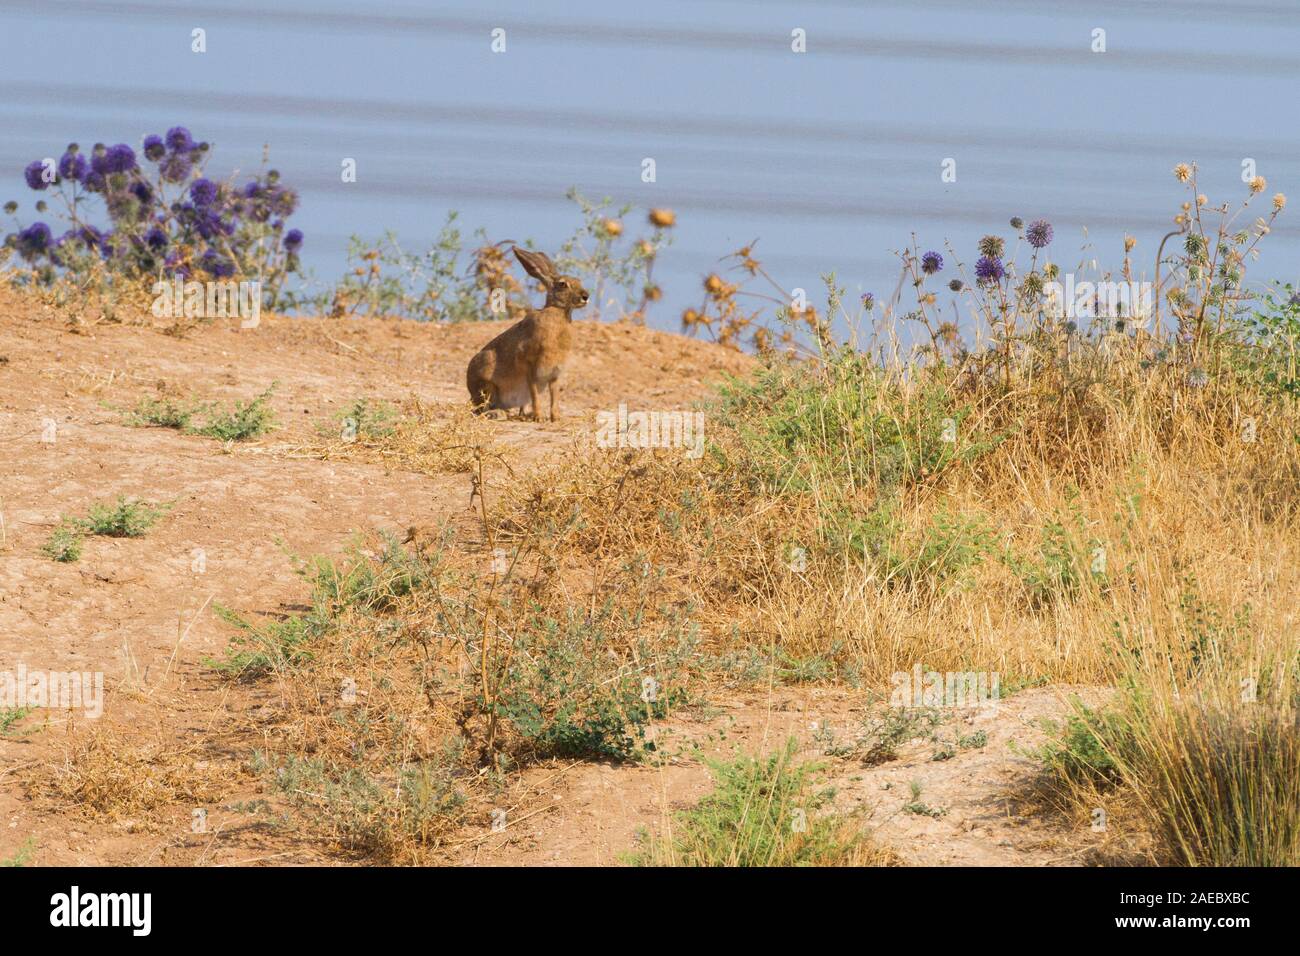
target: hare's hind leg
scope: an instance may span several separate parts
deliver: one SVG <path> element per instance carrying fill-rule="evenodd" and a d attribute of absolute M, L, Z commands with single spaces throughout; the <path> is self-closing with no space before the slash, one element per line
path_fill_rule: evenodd
<path fill-rule="evenodd" d="M 494 407 L 495 401 L 494 389 L 491 382 L 471 377 L 468 384 L 472 407 L 475 413 L 481 413 Z"/>
<path fill-rule="evenodd" d="M 477 412 L 494 406 L 497 391 L 492 381 L 495 366 L 494 355 L 488 352 L 478 352 L 467 366 L 466 379 L 467 387 L 472 405 Z"/>

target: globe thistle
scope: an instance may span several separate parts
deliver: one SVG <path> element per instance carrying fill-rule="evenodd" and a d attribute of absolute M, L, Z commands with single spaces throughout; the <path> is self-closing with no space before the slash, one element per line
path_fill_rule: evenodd
<path fill-rule="evenodd" d="M 1256 176 L 1249 182 L 1249 189 L 1252 194 L 1256 194 L 1261 192 L 1267 187 L 1267 182 L 1265 178 L 1261 176 Z"/>
<path fill-rule="evenodd" d="M 978 281 L 983 284 L 993 284 L 1001 281 L 1005 276 L 1005 267 L 998 256 L 982 255 L 975 264 L 975 273 Z"/>
<path fill-rule="evenodd" d="M 295 228 L 290 230 L 285 236 L 283 240 L 285 249 L 291 253 L 297 253 L 301 248 L 304 240 L 304 236 L 301 230 Z"/>
<path fill-rule="evenodd" d="M 166 248 L 169 243 L 169 238 L 166 232 L 160 226 L 154 225 L 146 234 L 144 238 L 147 246 L 155 252 L 159 252 Z"/>
<path fill-rule="evenodd" d="M 163 182 L 184 182 L 189 178 L 194 167 L 186 153 L 172 152 L 159 166 L 159 173 Z"/>
<path fill-rule="evenodd" d="M 20 255 L 30 262 L 43 253 L 49 250 L 53 242 L 52 232 L 47 224 L 38 221 L 21 231 L 17 237 L 17 248 Z"/>
<path fill-rule="evenodd" d="M 1053 227 L 1045 220 L 1040 219 L 1030 223 L 1026 231 L 1026 238 L 1029 244 L 1036 249 L 1042 249 L 1051 243 L 1054 235 Z"/>
<path fill-rule="evenodd" d="M 116 222 L 122 221 L 131 222 L 138 218 L 140 203 L 133 195 L 123 192 L 113 192 L 106 197 L 106 206 L 110 217 Z"/>
<path fill-rule="evenodd" d="M 272 191 L 269 201 L 271 211 L 277 215 L 285 217 L 292 215 L 298 205 L 298 196 L 296 192 L 287 188 L 280 187 Z"/>
<path fill-rule="evenodd" d="M 1198 389 L 1205 387 L 1208 383 L 1209 379 L 1208 375 L 1204 369 L 1199 367 L 1194 367 L 1189 372 L 1187 378 L 1187 383 L 1190 387 Z"/>
<path fill-rule="evenodd" d="M 31 163 L 24 169 L 24 176 L 27 184 L 31 189 L 39 191 L 47 189 L 50 184 L 45 177 L 45 167 L 44 162 L 39 160 Z"/>
<path fill-rule="evenodd" d="M 103 234 L 96 227 L 89 225 L 85 225 L 79 230 L 78 237 L 86 246 L 92 249 L 98 248 L 102 246 L 104 238 Z"/>
<path fill-rule="evenodd" d="M 992 235 L 986 235 L 979 240 L 978 247 L 979 251 L 983 257 L 991 259 L 1001 259 L 1004 249 L 1004 240 L 1000 237 Z"/>
<path fill-rule="evenodd" d="M 861 302 L 864 309 L 869 312 L 873 310 L 875 303 L 875 298 L 874 293 L 866 292 L 861 295 Z"/>
<path fill-rule="evenodd" d="M 207 178 L 198 178 L 190 185 L 190 194 L 195 206 L 202 209 L 212 205 L 216 201 L 218 194 L 218 186 Z"/>
<path fill-rule="evenodd" d="M 932 275 L 939 272 L 943 269 L 944 261 L 942 256 L 936 251 L 931 250 L 924 253 L 921 259 L 921 271 L 927 275 Z"/>
<path fill-rule="evenodd" d="M 156 162 L 163 158 L 167 151 L 166 146 L 161 137 L 154 134 L 149 134 L 143 141 L 143 151 L 146 158 L 152 162 Z"/>
<path fill-rule="evenodd" d="M 18 203 L 14 201 L 7 201 L 3 207 L 6 214 L 11 215 L 18 211 Z"/>
<path fill-rule="evenodd" d="M 1024 220 L 1020 217 L 1017 216 L 1010 219 L 1010 224 L 1012 228 L 1018 231 L 1024 227 Z"/>
<path fill-rule="evenodd" d="M 85 157 L 78 152 L 69 149 L 60 159 L 58 169 L 60 179 L 70 181 L 82 181 L 86 175 L 89 165 Z"/>
<path fill-rule="evenodd" d="M 134 151 L 127 144 L 119 143 L 107 149 L 102 156 L 104 168 L 98 171 L 109 174 L 118 173 L 127 173 L 138 167 Z"/>
<path fill-rule="evenodd" d="M 962 291 L 964 284 L 961 279 L 954 279 L 949 282 L 948 286 L 951 291 L 955 293 Z"/>
<path fill-rule="evenodd" d="M 232 276 L 235 270 L 233 263 L 223 257 L 213 249 L 209 249 L 200 257 L 199 266 L 216 278 L 226 278 Z"/>
<path fill-rule="evenodd" d="M 130 193 L 138 199 L 141 203 L 146 204 L 150 202 L 153 197 L 152 187 L 145 181 L 137 178 L 128 188 Z"/>
<path fill-rule="evenodd" d="M 1282 211 L 1285 207 L 1287 201 L 1285 194 L 1279 192 L 1273 196 L 1272 201 L 1273 209 L 1278 212 Z"/>
<path fill-rule="evenodd" d="M 188 152 L 194 145 L 190 132 L 186 127 L 177 126 L 168 130 L 165 136 L 165 143 L 168 149 L 176 153 Z"/>
<path fill-rule="evenodd" d="M 1038 295 L 1043 291 L 1044 285 L 1042 276 L 1036 272 L 1032 272 L 1025 276 L 1022 284 L 1022 288 L 1027 294 L 1034 295 Z"/>
<path fill-rule="evenodd" d="M 1173 173 L 1177 180 L 1181 182 L 1188 182 L 1192 174 L 1192 168 L 1186 163 L 1179 163 L 1173 168 Z"/>

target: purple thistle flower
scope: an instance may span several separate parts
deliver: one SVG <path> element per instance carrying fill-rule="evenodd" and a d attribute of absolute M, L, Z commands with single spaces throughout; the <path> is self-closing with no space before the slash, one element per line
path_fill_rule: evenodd
<path fill-rule="evenodd" d="M 160 227 L 155 225 L 146 234 L 144 238 L 145 243 L 155 252 L 162 251 L 169 243 L 169 238 L 166 232 Z"/>
<path fill-rule="evenodd" d="M 280 216 L 285 217 L 290 216 L 296 210 L 298 202 L 297 194 L 291 189 L 277 187 L 272 192 L 270 198 L 270 210 Z"/>
<path fill-rule="evenodd" d="M 172 183 L 182 183 L 190 176 L 192 169 L 192 164 L 187 155 L 179 153 L 173 153 L 166 157 L 160 166 L 160 173 L 163 180 Z"/>
<path fill-rule="evenodd" d="M 190 193 L 196 207 L 203 208 L 210 206 L 216 201 L 218 194 L 218 186 L 207 178 L 199 178 L 190 185 Z"/>
<path fill-rule="evenodd" d="M 224 278 L 232 276 L 235 270 L 234 265 L 218 254 L 215 250 L 208 249 L 200 259 L 199 265 L 216 278 Z"/>
<path fill-rule="evenodd" d="M 943 257 L 936 251 L 931 250 L 924 253 L 921 259 L 921 269 L 924 274 L 931 275 L 936 273 L 942 270 L 944 264 Z"/>
<path fill-rule="evenodd" d="M 61 179 L 75 181 L 80 181 L 85 177 L 89 165 L 83 155 L 69 151 L 62 156 L 59 162 L 58 171 Z"/>
<path fill-rule="evenodd" d="M 131 194 L 135 196 L 141 203 L 149 203 L 153 195 L 152 190 L 149 184 L 143 180 L 135 180 L 128 188 Z"/>
<path fill-rule="evenodd" d="M 1053 229 L 1050 223 L 1041 219 L 1030 223 L 1025 233 L 1028 243 L 1037 250 L 1046 247 L 1053 240 Z"/>
<path fill-rule="evenodd" d="M 1000 259 L 996 257 L 980 256 L 975 265 L 975 273 L 979 282 L 989 284 L 1001 281 L 1005 276 L 1005 269 Z"/>
<path fill-rule="evenodd" d="M 24 169 L 24 174 L 27 185 L 34 190 L 46 190 L 50 184 L 46 179 L 44 174 L 45 166 L 43 161 L 38 160 L 31 163 Z"/>
<path fill-rule="evenodd" d="M 155 134 L 149 134 L 143 141 L 143 150 L 145 157 L 151 161 L 156 162 L 162 158 L 166 152 L 166 146 L 161 138 Z"/>
<path fill-rule="evenodd" d="M 49 249 L 53 242 L 52 233 L 48 225 L 42 222 L 35 222 L 18 234 L 17 241 L 19 254 L 30 262 Z"/>
<path fill-rule="evenodd" d="M 292 229 L 284 236 L 284 245 L 287 251 L 294 253 L 298 252 L 303 244 L 304 236 L 301 230 L 297 229 Z"/>
<path fill-rule="evenodd" d="M 105 172 L 112 173 L 125 173 L 134 170 L 137 166 L 135 152 L 126 144 L 120 143 L 108 148 L 104 154 Z"/>
<path fill-rule="evenodd" d="M 165 137 L 166 146 L 175 153 L 188 152 L 194 145 L 190 132 L 186 127 L 178 126 L 168 130 Z"/>
<path fill-rule="evenodd" d="M 92 248 L 96 248 L 100 246 L 103 240 L 103 236 L 100 231 L 93 226 L 84 225 L 79 232 L 79 237 L 83 243 Z"/>

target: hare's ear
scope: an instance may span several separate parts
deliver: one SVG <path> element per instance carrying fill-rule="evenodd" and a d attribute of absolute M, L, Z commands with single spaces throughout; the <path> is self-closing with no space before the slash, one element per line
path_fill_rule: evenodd
<path fill-rule="evenodd" d="M 548 288 L 552 285 L 554 274 L 554 268 L 552 262 L 543 252 L 530 252 L 513 246 L 514 254 L 526 271 Z"/>

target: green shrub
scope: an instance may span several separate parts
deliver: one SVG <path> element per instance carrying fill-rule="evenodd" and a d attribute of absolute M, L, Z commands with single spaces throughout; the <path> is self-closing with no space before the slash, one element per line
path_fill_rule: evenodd
<path fill-rule="evenodd" d="M 798 744 L 792 737 L 779 751 L 764 759 L 742 756 L 732 761 L 707 761 L 715 782 L 715 790 L 691 809 L 674 815 L 668 835 L 647 841 L 645 849 L 629 858 L 631 864 L 647 866 L 712 866 L 763 867 L 859 865 L 888 862 L 888 855 L 873 849 L 854 821 L 817 813 L 827 805 L 834 793 L 815 785 L 819 765 L 796 763 Z"/>
<path fill-rule="evenodd" d="M 873 488 L 884 495 L 935 478 L 957 463 L 972 461 L 996 446 L 1000 438 L 982 434 L 962 434 L 971 409 L 953 403 L 947 384 L 936 378 L 908 387 L 886 374 L 869 356 L 844 348 L 828 356 L 822 365 L 776 360 L 747 379 L 731 379 L 721 390 L 720 410 L 725 422 L 734 428 L 748 454 L 745 462 L 731 462 L 732 467 L 744 467 L 763 488 L 778 493 L 809 491 L 825 486 L 851 494 Z"/>
<path fill-rule="evenodd" d="M 190 429 L 191 433 L 229 442 L 246 440 L 260 436 L 271 428 L 275 419 L 274 412 L 269 403 L 275 384 L 249 402 L 236 401 L 233 408 L 219 411 L 214 405 L 204 410 L 205 424 L 200 427 Z"/>
<path fill-rule="evenodd" d="M 92 506 L 87 516 L 82 519 L 74 519 L 75 524 L 83 533 L 112 537 L 141 537 L 167 512 L 168 506 L 155 506 L 121 496 L 113 505 L 102 503 Z"/>
<path fill-rule="evenodd" d="M 668 684 L 679 662 L 666 660 L 662 669 L 651 666 L 656 656 L 643 644 L 636 664 L 620 665 L 605 652 L 611 644 L 606 628 L 611 622 L 608 617 L 587 620 L 575 615 L 562 622 L 549 619 L 537 620 L 515 636 L 515 650 L 494 707 L 539 756 L 633 758 L 655 746 L 645 738 L 651 720 L 664 718 L 685 696 L 683 689 Z"/>
<path fill-rule="evenodd" d="M 54 561 L 69 563 L 79 560 L 82 554 L 83 546 L 82 537 L 76 526 L 64 521 L 56 529 L 42 546 L 42 552 Z"/>
<path fill-rule="evenodd" d="M 1132 731 L 1125 719 L 1118 712 L 1090 709 L 1075 697 L 1071 700 L 1076 712 L 1068 715 L 1063 725 L 1058 725 L 1038 753 L 1050 775 L 1068 785 L 1089 784 L 1096 787 L 1110 787 L 1119 782 L 1122 777 L 1118 754 L 1131 747 Z"/>
<path fill-rule="evenodd" d="M 193 404 L 181 403 L 171 399 L 146 397 L 140 401 L 134 409 L 126 414 L 126 424 L 137 427 L 159 427 L 186 431 L 190 428 L 191 420 L 198 410 Z"/>

